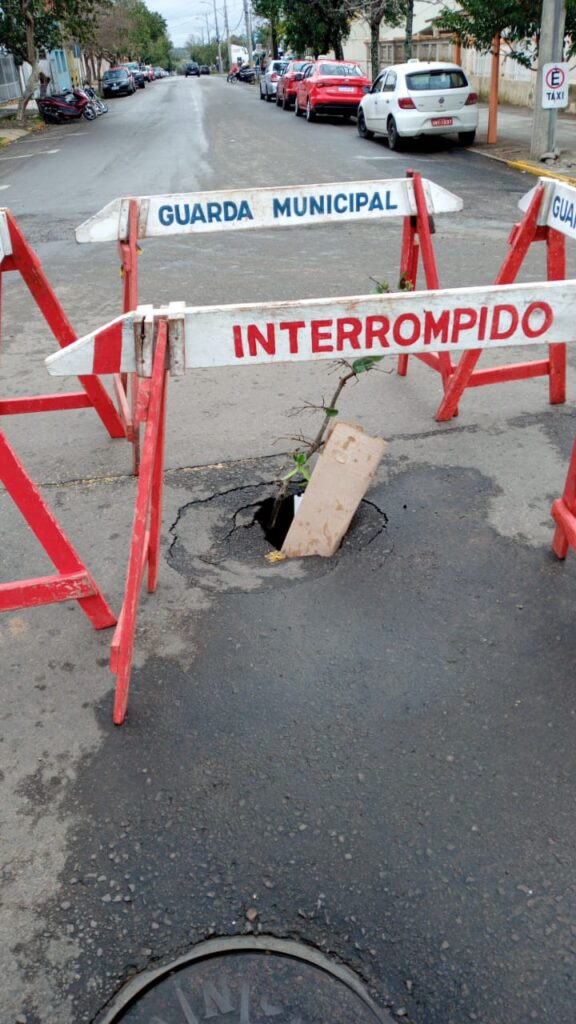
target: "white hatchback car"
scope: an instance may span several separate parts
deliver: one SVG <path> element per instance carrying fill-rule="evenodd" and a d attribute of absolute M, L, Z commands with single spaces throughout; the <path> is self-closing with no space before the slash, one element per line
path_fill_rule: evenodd
<path fill-rule="evenodd" d="M 383 69 L 375 80 L 369 93 L 364 96 L 359 106 L 357 118 L 358 133 L 363 137 L 370 138 L 376 133 L 387 135 L 389 148 L 393 150 L 398 149 L 403 138 L 449 133 L 457 134 L 461 145 L 473 145 L 478 122 L 478 97 L 470 85 L 462 68 L 450 63 L 411 61 Z"/>

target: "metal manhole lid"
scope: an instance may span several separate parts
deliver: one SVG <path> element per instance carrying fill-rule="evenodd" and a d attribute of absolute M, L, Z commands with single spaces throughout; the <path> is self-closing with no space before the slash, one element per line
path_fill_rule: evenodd
<path fill-rule="evenodd" d="M 392 1018 L 378 1009 L 356 976 L 350 971 L 313 950 L 294 942 L 268 938 L 239 937 L 206 941 L 186 955 L 162 968 L 133 979 L 100 1019 L 102 1024 L 202 1024 L 206 1021 L 229 1024 L 386 1024 Z"/>

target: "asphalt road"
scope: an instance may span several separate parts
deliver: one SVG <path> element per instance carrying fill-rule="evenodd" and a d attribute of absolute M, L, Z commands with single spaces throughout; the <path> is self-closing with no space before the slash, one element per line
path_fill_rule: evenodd
<path fill-rule="evenodd" d="M 561 492 L 575 429 L 573 369 L 566 407 L 548 407 L 546 384 L 537 380 L 469 391 L 453 423 L 434 422 L 441 387 L 433 371 L 413 362 L 407 379 L 375 371 L 346 392 L 340 414 L 389 439 L 389 453 L 345 543 L 335 559 L 269 565 L 252 509 L 269 494 L 295 431 L 313 429 L 290 413 L 328 393 L 334 383 L 325 366 L 282 366 L 200 372 L 170 387 L 162 578 L 157 595 L 143 601 L 128 721 L 120 731 L 112 726 L 107 633 L 93 633 L 76 606 L 52 606 L 2 616 L 1 803 L 0 1019 L 8 1024 L 75 1024 L 92 1021 L 128 978 L 181 954 L 206 937 L 254 932 L 298 939 L 329 953 L 363 977 L 378 1003 L 415 1024 L 573 1022 L 576 917 L 574 859 L 574 564 L 558 565 L 550 555 L 550 500 Z M 437 219 L 435 242 L 443 285 L 487 283 L 496 276 L 520 197 L 534 180 L 448 143 L 424 143 L 398 155 L 336 120 L 311 125 L 258 100 L 257 90 L 206 78 L 164 80 L 110 104 L 110 113 L 92 124 L 49 129 L 0 152 L 2 200 L 18 218 L 79 334 L 99 325 L 120 311 L 120 283 L 114 245 L 76 246 L 72 229 L 118 194 L 402 177 L 410 166 L 464 198 L 464 213 Z M 400 224 L 382 223 L 145 241 L 140 263 L 142 301 L 211 303 L 362 293 L 398 277 Z M 116 609 L 120 607 L 134 494 L 126 445 L 108 440 L 92 412 L 7 418 L 3 427 Z M 12 395 L 73 386 L 48 380 L 42 361 L 53 345 L 15 275 L 5 275 L 1 392 Z M 49 571 L 5 494 L 0 496 L 2 579 Z M 532 252 L 522 273 L 525 279 L 543 276 L 543 253 Z"/>

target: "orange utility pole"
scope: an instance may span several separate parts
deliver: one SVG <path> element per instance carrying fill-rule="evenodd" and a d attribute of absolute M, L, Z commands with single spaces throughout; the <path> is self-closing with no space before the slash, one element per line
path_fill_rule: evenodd
<path fill-rule="evenodd" d="M 497 140 L 497 119 L 499 88 L 500 48 L 500 35 L 496 34 L 492 42 L 492 53 L 491 74 L 489 104 L 488 126 L 487 139 L 487 144 L 495 144 Z"/>

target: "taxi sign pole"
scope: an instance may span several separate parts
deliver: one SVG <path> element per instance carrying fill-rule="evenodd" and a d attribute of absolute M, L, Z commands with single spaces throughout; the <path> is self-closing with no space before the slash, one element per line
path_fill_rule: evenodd
<path fill-rule="evenodd" d="M 446 421 L 457 415 L 459 401 L 467 388 L 544 376 L 549 376 L 549 399 L 551 404 L 564 404 L 566 397 L 566 349 L 563 343 L 549 344 L 547 359 L 516 363 L 484 370 L 475 370 L 482 353 L 483 349 L 471 350 L 463 354 L 446 387 L 445 394 L 436 415 L 436 421 Z M 541 183 L 535 190 L 529 206 L 521 222 L 513 228 L 509 241 L 510 248 L 494 284 L 512 284 L 515 280 L 533 241 L 545 241 L 547 249 L 547 280 L 564 280 L 566 270 L 565 237 L 549 226 L 539 226 L 539 217 L 545 194 L 545 187 Z"/>

